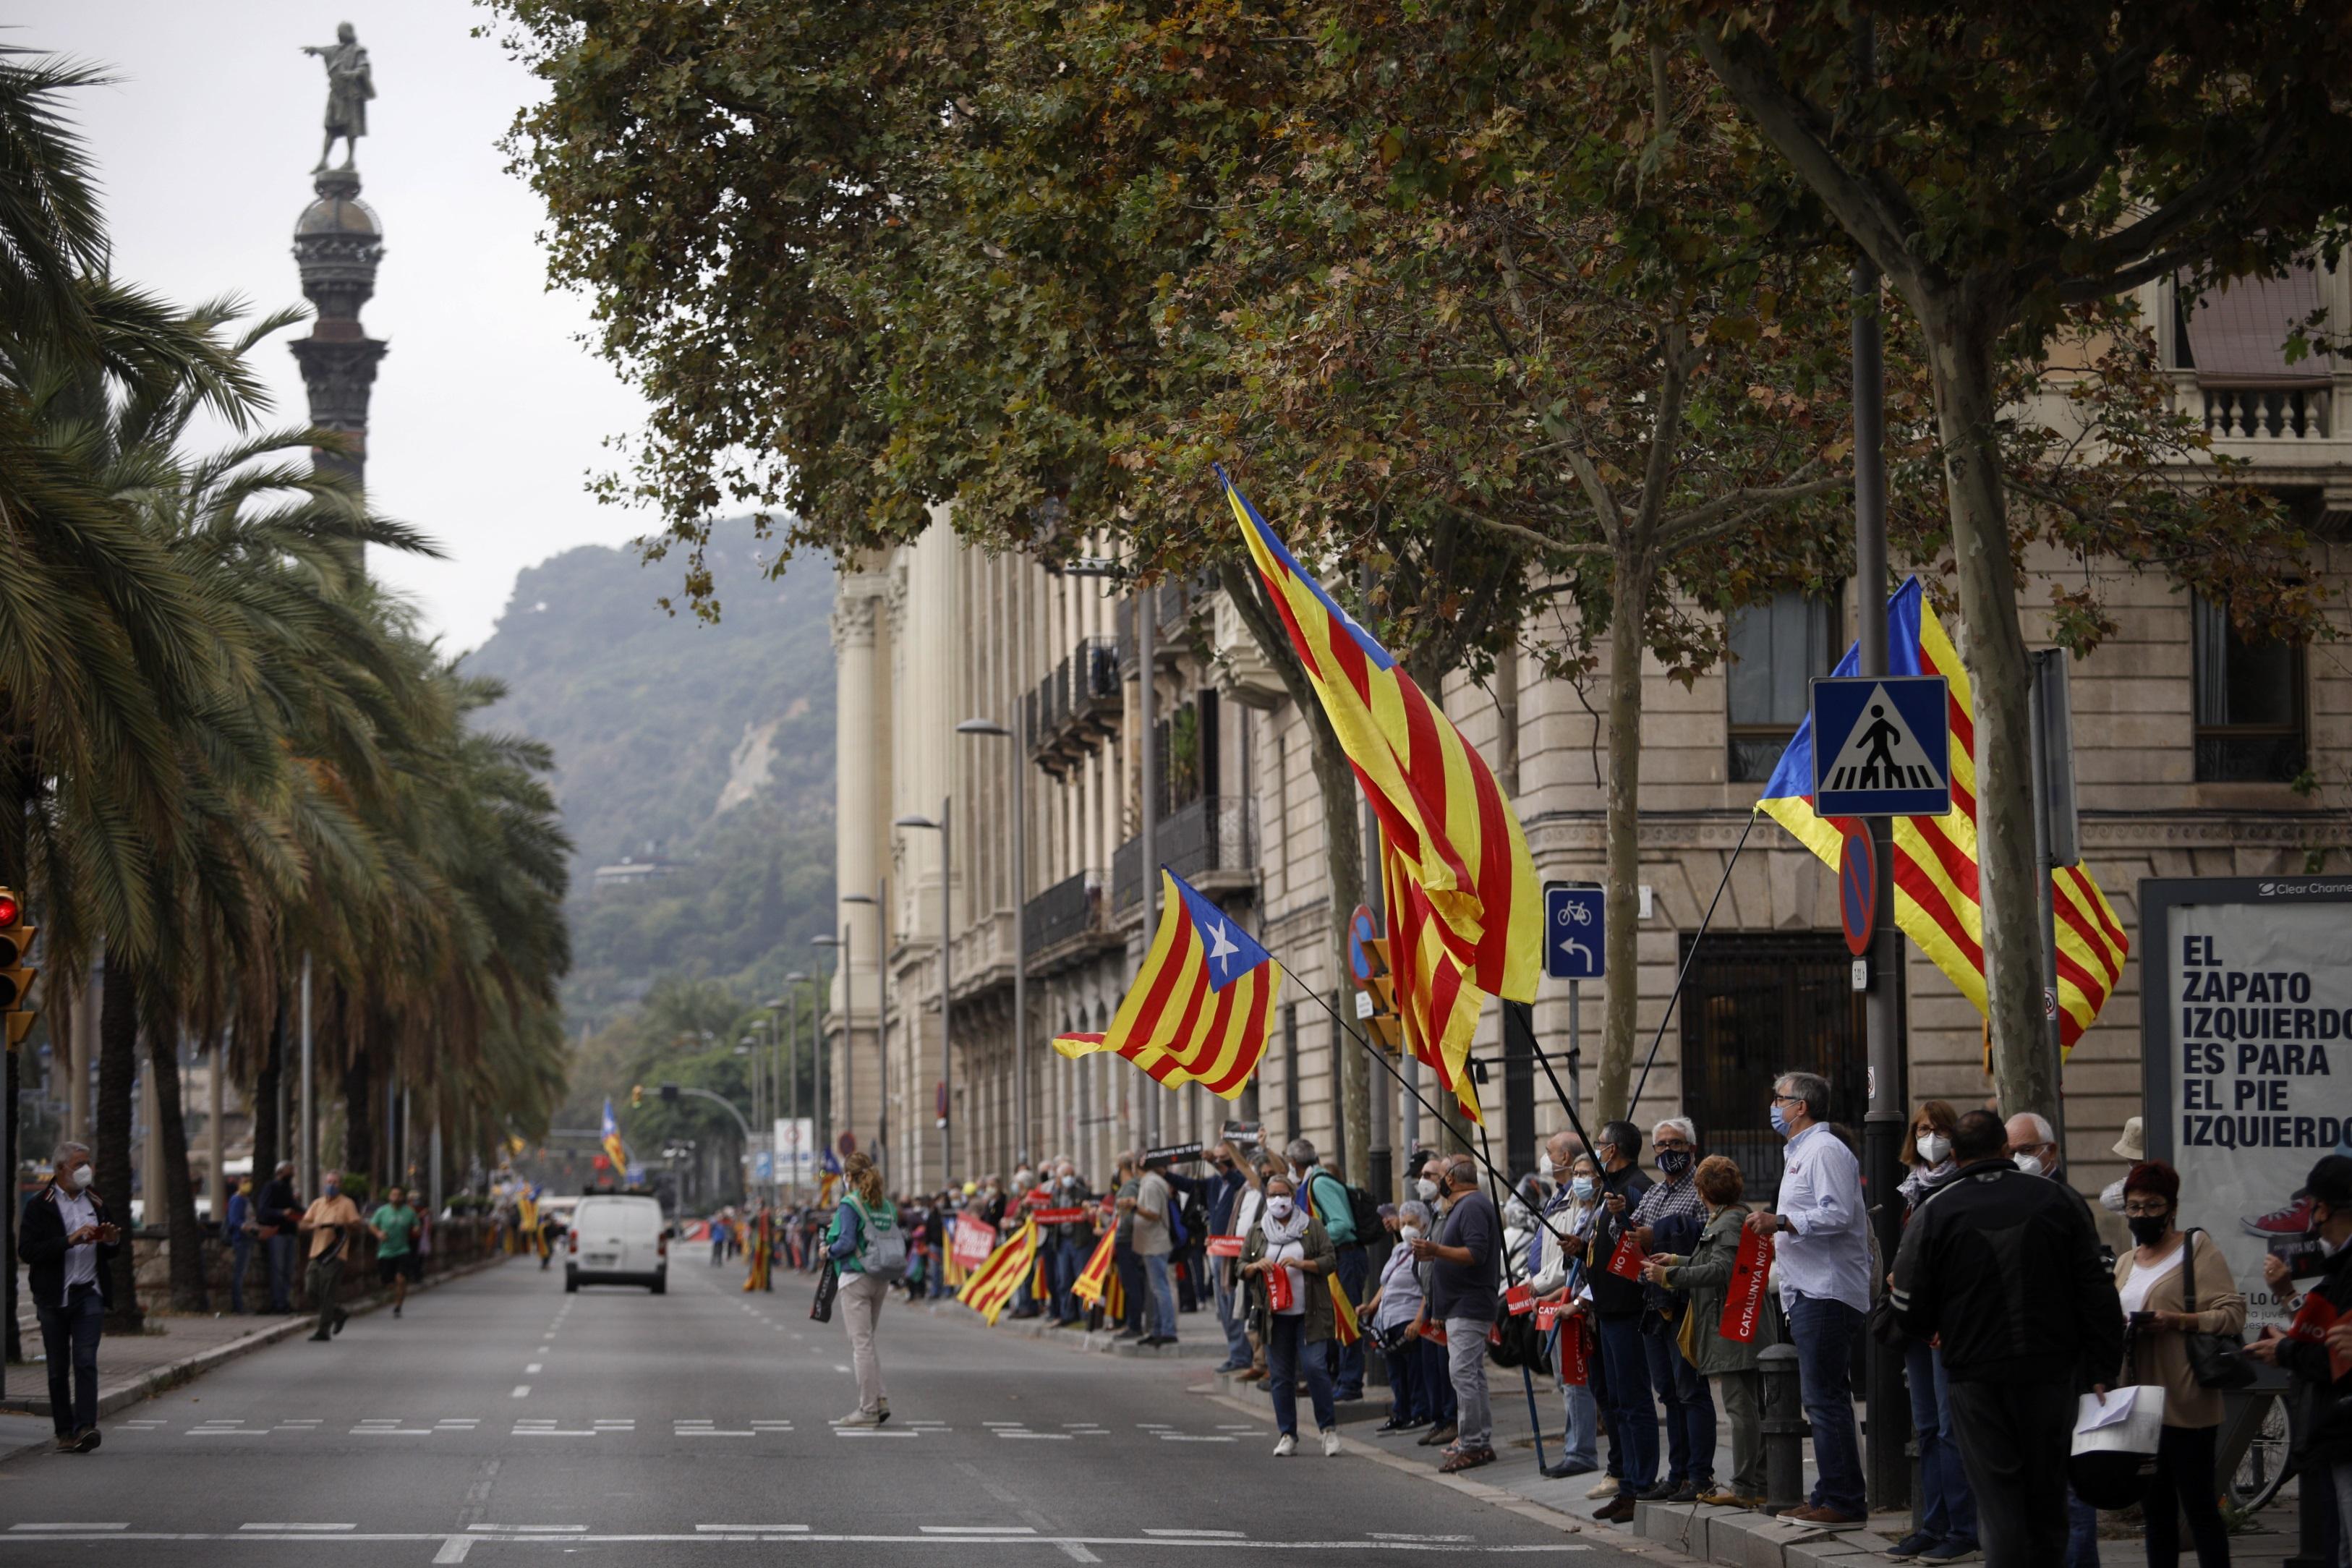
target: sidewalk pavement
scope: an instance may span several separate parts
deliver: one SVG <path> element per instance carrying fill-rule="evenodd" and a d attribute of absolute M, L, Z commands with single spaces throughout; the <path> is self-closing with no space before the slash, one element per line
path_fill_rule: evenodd
<path fill-rule="evenodd" d="M 178 1386 L 229 1361 L 315 1329 L 315 1314 L 179 1316 L 150 1312 L 148 1331 L 134 1335 L 108 1334 L 100 1341 L 99 1411 L 101 1420 L 132 1405 Z M 0 1461 L 53 1441 L 45 1362 L 8 1363 L 6 1397 L 0 1399 Z M 500 1255 L 454 1268 L 410 1288 L 412 1296 L 504 1259 Z M 389 1291 L 372 1290 L 351 1297 L 344 1304 L 352 1316 L 361 1316 L 390 1303 Z M 26 1350 L 37 1352 L 41 1342 L 37 1327 L 26 1334 Z"/>
<path fill-rule="evenodd" d="M 1574 1533 L 1587 1534 L 1637 1555 L 1676 1564 L 1705 1563 L 1737 1568 L 1873 1568 L 1894 1562 L 1885 1554 L 1912 1526 L 1908 1512 L 1875 1515 L 1869 1529 L 1836 1531 L 1788 1523 L 1750 1510 L 1644 1503 L 1625 1525 L 1602 1524 L 1593 1517 L 1609 1500 L 1587 1496 L 1603 1478 L 1601 1471 L 1565 1479 L 1548 1479 L 1538 1473 L 1526 1387 L 1517 1372 L 1488 1366 L 1497 1463 L 1453 1476 L 1439 1475 L 1434 1452 L 1415 1447 L 1412 1434 L 1391 1438 L 1343 1437 L 1343 1450 Z M 1144 1359 L 1222 1359 L 1224 1348 L 1212 1319 L 1197 1314 L 1180 1321 L 1180 1332 L 1198 1321 L 1203 1331 L 1171 1347 L 1146 1349 L 1101 1332 L 1054 1329 L 1044 1321 L 1000 1319 L 996 1332 L 1014 1332 L 1071 1349 Z M 2231 1538 L 2232 1562 L 2239 1568 L 2281 1568 L 2296 1551 L 2296 1514 L 2291 1485 L 2278 1502 L 2255 1516 L 2253 1529 Z M 1189 1389 L 1255 1418 L 1265 1417 L 1264 1386 L 1217 1372 Z M 1544 1458 L 1557 1458 L 1563 1415 L 1559 1392 L 1549 1376 L 1534 1378 L 1534 1400 L 1544 1422 Z M 1382 1419 L 1388 1407 L 1384 1392 L 1369 1388 L 1365 1399 L 1336 1407 L 1342 1429 Z M 977 1315 L 950 1300 L 927 1303 L 934 1315 L 977 1321 Z M 2110 1549 L 2136 1560 L 2141 1550 L 2136 1539 L 2109 1541 Z M 1727 1458 L 1728 1429 L 1721 1432 L 1719 1454 Z M 1808 1441 L 1807 1484 L 1814 1475 Z"/>

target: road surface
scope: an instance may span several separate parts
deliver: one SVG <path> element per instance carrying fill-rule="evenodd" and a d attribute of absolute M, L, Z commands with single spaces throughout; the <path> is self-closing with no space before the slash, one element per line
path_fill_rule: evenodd
<path fill-rule="evenodd" d="M 494 1568 L 595 1559 L 634 1564 L 848 1562 L 989 1568 L 1076 1562 L 1130 1565 L 1495 1560 L 1571 1552 L 1598 1568 L 1620 1554 L 1356 1456 L 1272 1458 L 1273 1425 L 1183 1390 L 1202 1365 L 1083 1355 L 891 1303 L 880 1336 L 894 1417 L 880 1432 L 836 1431 L 829 1423 L 856 1405 L 842 1328 L 807 1321 L 808 1283 L 793 1276 L 768 1296 L 741 1293 L 740 1267 L 716 1270 L 690 1253 L 674 1264 L 670 1294 L 593 1287 L 566 1297 L 559 1275 L 518 1260 L 417 1296 L 401 1321 L 382 1311 L 357 1320 L 331 1345 L 296 1341 L 261 1352 L 106 1422 L 104 1447 L 91 1456 L 30 1455 L 0 1466 L 0 1565 L 302 1564 L 306 1568 L 466 1563 Z"/>

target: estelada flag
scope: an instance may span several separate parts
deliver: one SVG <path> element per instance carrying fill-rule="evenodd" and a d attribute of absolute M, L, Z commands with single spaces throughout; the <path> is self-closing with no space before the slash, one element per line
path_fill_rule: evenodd
<path fill-rule="evenodd" d="M 1338 1276 L 1335 1272 L 1326 1276 L 1334 1308 L 1334 1334 L 1342 1346 L 1354 1344 L 1361 1338 L 1361 1331 L 1356 1310 Z"/>
<path fill-rule="evenodd" d="M 1153 942 L 1107 1034 L 1068 1034 L 1054 1037 L 1054 1047 L 1067 1058 L 1113 1050 L 1171 1089 L 1195 1081 L 1229 1101 L 1240 1096 L 1264 1053 L 1281 976 L 1269 953 L 1230 916 L 1163 867 L 1160 920 Z"/>
<path fill-rule="evenodd" d="M 1944 817 L 1897 817 L 1892 828 L 1896 924 L 1982 1014 L 1988 1010 L 1979 900 L 1972 690 L 1968 671 L 1915 578 L 1907 579 L 1887 603 L 1889 674 L 1899 676 L 1942 676 L 1948 683 L 1953 813 Z M 2116 914 L 2090 874 L 2075 866 L 2052 870 L 2062 1047 L 2069 1052 L 2118 983 L 2130 946 Z M 1765 787 L 1758 808 L 1770 815 L 1826 864 L 1838 865 L 1843 837 L 1836 824 L 1817 815 L 1811 803 L 1814 739 L 1808 718 L 1798 729 Z M 1859 672 L 1858 650 L 1851 646 L 1832 673 L 1850 677 Z"/>
<path fill-rule="evenodd" d="M 1464 1063 L 1485 994 L 1531 1003 L 1541 969 L 1539 891 L 1521 826 L 1485 761 L 1381 645 L 1328 595 L 1220 468 L 1219 477 L 1255 565 L 1307 673 L 1381 823 L 1391 910 L 1402 915 L 1391 952 L 1400 1016 L 1408 1042 L 1474 1117 L 1477 1110 Z M 1408 908 L 1399 889 L 1413 890 Z"/>
<path fill-rule="evenodd" d="M 1717 1331 L 1723 1339 L 1742 1343 L 1752 1342 L 1765 1308 L 1774 1252 L 1773 1238 L 1744 1226 Z"/>
<path fill-rule="evenodd" d="M 1025 1223 L 991 1254 L 965 1282 L 958 1293 L 959 1301 L 981 1313 L 992 1327 L 1034 1265 L 1036 1252 L 1036 1226 L 1034 1221 Z"/>

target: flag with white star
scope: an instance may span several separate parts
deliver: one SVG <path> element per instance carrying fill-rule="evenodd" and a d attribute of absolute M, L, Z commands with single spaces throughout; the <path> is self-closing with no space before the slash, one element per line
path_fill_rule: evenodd
<path fill-rule="evenodd" d="M 1197 1081 L 1227 1100 L 1238 1098 L 1265 1051 L 1279 986 L 1280 971 L 1265 949 L 1230 915 L 1163 867 L 1160 920 L 1150 949 L 1107 1034 L 1067 1034 L 1054 1038 L 1055 1049 L 1072 1058 L 1103 1051 L 1117 1052 L 1171 1089 Z"/>

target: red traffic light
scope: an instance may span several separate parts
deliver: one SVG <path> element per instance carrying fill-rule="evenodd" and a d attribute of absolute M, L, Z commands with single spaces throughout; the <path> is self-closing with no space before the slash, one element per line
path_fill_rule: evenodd
<path fill-rule="evenodd" d="M 0 890 L 0 927 L 12 926 L 18 922 L 23 912 L 20 901 L 15 894 Z"/>

